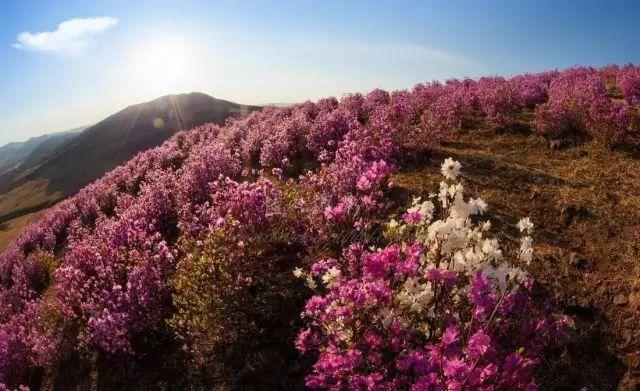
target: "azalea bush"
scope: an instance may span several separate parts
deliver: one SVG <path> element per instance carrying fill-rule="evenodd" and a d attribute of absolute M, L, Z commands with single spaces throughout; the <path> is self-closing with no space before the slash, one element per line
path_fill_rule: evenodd
<path fill-rule="evenodd" d="M 640 68 L 632 64 L 628 64 L 621 68 L 618 74 L 618 85 L 628 103 L 634 105 L 640 105 Z"/>
<path fill-rule="evenodd" d="M 536 107 L 536 118 L 534 122 L 536 132 L 553 139 L 569 139 L 576 143 L 588 136 L 608 147 L 623 139 L 627 134 L 630 119 L 628 109 L 624 104 L 614 101 L 609 95 L 605 86 L 605 81 L 599 71 L 592 68 L 576 67 L 563 72 L 550 83 L 548 101 Z"/>
<path fill-rule="evenodd" d="M 517 96 L 517 102 L 525 107 L 529 109 L 533 109 L 538 105 L 546 102 L 548 98 L 548 89 L 551 82 L 560 72 L 555 71 L 552 71 L 535 74 L 525 74 L 516 76 L 509 80 L 511 84 L 512 84 Z"/>
<path fill-rule="evenodd" d="M 521 103 L 517 94 L 516 85 L 501 77 L 484 77 L 479 80 L 476 87 L 477 94 L 480 106 L 488 120 L 500 127 L 506 128 L 513 124 L 516 116 L 522 110 Z"/>
<path fill-rule="evenodd" d="M 524 270 L 533 259 L 531 232 L 534 226 L 527 217 L 519 221 L 518 227 L 522 233 L 518 250 L 510 256 L 502 252 L 497 239 L 490 235 L 490 222 L 480 220 L 488 205 L 481 199 L 464 198 L 462 184 L 454 182 L 460 173 L 460 163 L 447 158 L 441 168 L 447 182 L 441 182 L 439 191 L 427 200 L 415 199 L 400 221 L 392 220 L 387 225 L 388 245 L 383 248 L 368 248 L 356 242 L 346 248 L 339 259 L 320 259 L 309 270 L 295 269 L 294 275 L 305 279 L 310 287 L 317 287 L 317 293 L 309 299 L 302 315 L 308 326 L 298 335 L 297 346 L 302 354 L 317 354 L 317 359 L 305 384 L 312 389 L 536 389 L 533 372 L 545 348 L 562 335 L 563 318 L 541 308 L 531 298 L 532 280 Z"/>
<path fill-rule="evenodd" d="M 422 126 L 433 132 L 455 133 L 466 129 L 471 121 L 477 116 L 479 109 L 478 99 L 474 89 L 475 85 L 475 81 L 471 79 L 455 80 L 449 80 L 443 85 L 436 84 L 432 87 L 440 89 L 438 96 L 435 100 L 424 113 L 422 117 Z"/>
<path fill-rule="evenodd" d="M 529 370 L 555 328 L 555 317 L 545 318 L 529 298 L 530 283 L 523 270 L 530 258 L 530 239 L 523 239 L 522 254 L 501 258 L 499 248 L 478 220 L 487 205 L 479 200 L 464 200 L 460 186 L 446 183 L 436 198 L 417 201 L 401 216 L 384 225 L 394 205 L 389 178 L 395 170 L 404 169 L 407 162 L 425 155 L 452 134 L 488 127 L 509 129 L 514 123 L 535 113 L 535 131 L 550 138 L 588 136 L 607 146 L 626 137 L 630 114 L 637 110 L 637 67 L 629 66 L 604 70 L 578 68 L 505 78 L 493 77 L 421 83 L 408 90 L 371 92 L 305 102 L 285 108 L 267 107 L 244 118 L 230 119 L 224 126 L 206 125 L 177 133 L 162 145 L 142 153 L 42 214 L 0 254 L 0 383 L 15 388 L 28 379 L 34 368 L 53 368 L 71 352 L 82 357 L 97 354 L 107 360 L 144 356 L 149 347 L 140 341 L 176 341 L 199 358 L 211 353 L 210 343 L 223 343 L 228 332 L 251 317 L 250 305 L 262 297 L 276 297 L 289 288 L 308 296 L 310 286 L 319 289 L 305 314 L 309 329 L 300 336 L 301 349 L 322 353 L 309 382 L 318 387 L 376 384 L 406 386 L 423 381 L 441 384 L 502 384 L 508 388 L 530 382 Z M 305 279 L 296 283 L 281 282 L 281 274 L 310 263 L 310 259 L 321 259 L 309 270 L 296 272 Z M 313 311 L 313 303 L 334 303 L 345 314 Z M 614 76 L 625 99 L 612 99 L 608 85 Z M 457 178 L 458 165 L 448 160 L 445 172 L 449 181 Z M 418 312 L 411 310 L 417 290 L 425 293 Z M 468 347 L 481 342 L 486 352 L 479 356 Z M 257 324 L 241 330 L 237 337 L 263 328 Z M 368 334 L 362 327 L 365 321 L 374 326 Z M 416 362 L 401 361 L 415 352 Z"/>

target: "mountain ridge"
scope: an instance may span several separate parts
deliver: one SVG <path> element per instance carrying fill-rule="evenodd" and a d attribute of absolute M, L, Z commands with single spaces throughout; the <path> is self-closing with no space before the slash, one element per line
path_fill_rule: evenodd
<path fill-rule="evenodd" d="M 31 152 L 36 154 L 11 170 L 0 173 L 0 222 L 42 209 L 66 197 L 142 151 L 161 144 L 177 131 L 190 128 L 207 123 L 223 124 L 227 118 L 233 116 L 238 117 L 259 109 L 259 106 L 242 105 L 229 101 L 215 98 L 200 92 L 165 95 L 143 103 L 128 106 L 80 132 L 73 137 L 65 140 L 49 150 L 39 151 L 34 148 Z"/>
<path fill-rule="evenodd" d="M 28 160 L 32 159 L 32 154 L 39 155 L 46 154 L 50 149 L 55 148 L 66 141 L 72 138 L 83 130 L 89 126 L 83 126 L 62 131 L 51 132 L 29 138 L 28 140 L 10 142 L 0 147 L 0 175 L 9 171 L 19 168 L 21 164 Z"/>

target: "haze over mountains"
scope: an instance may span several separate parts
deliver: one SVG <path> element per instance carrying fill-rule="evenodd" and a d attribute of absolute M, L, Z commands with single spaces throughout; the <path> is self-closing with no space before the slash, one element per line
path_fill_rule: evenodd
<path fill-rule="evenodd" d="M 208 123 L 222 124 L 229 116 L 241 116 L 260 108 L 217 99 L 202 93 L 163 96 L 150 102 L 130 106 L 85 129 L 42 136 L 31 139 L 24 143 L 13 143 L 0 148 L 0 223 L 44 208 L 74 193 L 82 187 L 124 162 L 129 160 L 137 153 L 160 144 L 177 131 Z"/>
<path fill-rule="evenodd" d="M 12 170 L 20 169 L 21 164 L 27 161 L 34 161 L 45 156 L 54 150 L 63 143 L 74 137 L 88 126 L 81 127 L 59 132 L 45 134 L 40 136 L 30 138 L 23 142 L 13 142 L 0 147 L 0 175 Z"/>

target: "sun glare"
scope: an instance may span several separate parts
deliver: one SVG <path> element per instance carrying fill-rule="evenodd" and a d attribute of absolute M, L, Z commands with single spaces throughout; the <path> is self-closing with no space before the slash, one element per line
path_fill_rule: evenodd
<path fill-rule="evenodd" d="M 153 91 L 168 91 L 178 89 L 185 86 L 193 72 L 195 56 L 193 46 L 188 40 L 174 39 L 162 39 L 149 43 L 139 45 L 132 57 L 131 64 L 128 71 L 132 84 Z"/>

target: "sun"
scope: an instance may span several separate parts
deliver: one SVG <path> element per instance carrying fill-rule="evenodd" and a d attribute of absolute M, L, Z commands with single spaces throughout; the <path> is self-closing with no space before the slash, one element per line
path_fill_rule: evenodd
<path fill-rule="evenodd" d="M 127 70 L 132 85 L 151 91 L 167 91 L 171 92 L 185 86 L 192 77 L 196 56 L 192 42 L 181 38 L 165 38 L 142 43 L 137 46 L 131 58 L 131 62 Z"/>

